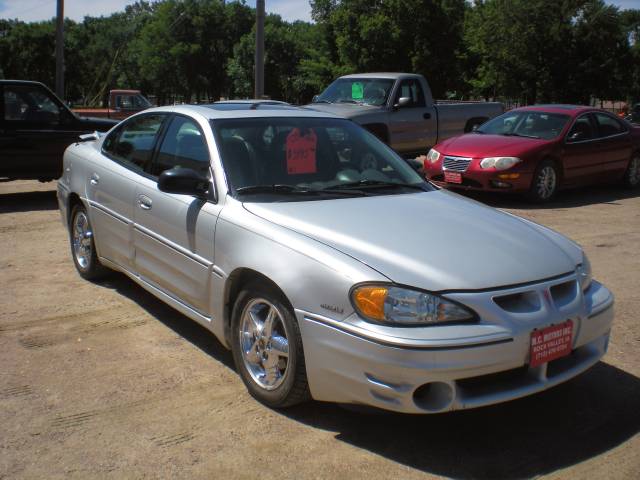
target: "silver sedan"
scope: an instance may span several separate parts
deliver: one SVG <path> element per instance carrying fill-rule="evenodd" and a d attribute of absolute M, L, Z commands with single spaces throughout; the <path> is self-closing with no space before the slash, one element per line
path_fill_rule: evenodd
<path fill-rule="evenodd" d="M 286 407 L 308 399 L 367 405 L 400 412 L 432 413 L 494 404 L 538 392 L 568 380 L 594 365 L 606 353 L 613 316 L 613 298 L 609 290 L 592 278 L 589 262 L 579 245 L 547 228 L 488 207 L 430 185 L 394 152 L 355 123 L 329 115 L 276 103 L 232 103 L 158 108 L 131 116 L 102 137 L 92 136 L 66 149 L 63 174 L 57 185 L 63 224 L 69 229 L 72 258 L 81 277 L 94 280 L 113 270 L 120 271 L 180 312 L 206 327 L 232 350 L 237 370 L 252 395 L 270 407 Z"/>

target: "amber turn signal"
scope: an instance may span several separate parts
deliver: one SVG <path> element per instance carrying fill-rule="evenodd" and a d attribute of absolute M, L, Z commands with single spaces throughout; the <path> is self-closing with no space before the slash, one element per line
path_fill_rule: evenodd
<path fill-rule="evenodd" d="M 384 321 L 385 319 L 384 306 L 388 292 L 388 288 L 379 285 L 373 286 L 368 286 L 364 285 L 357 288 L 353 293 L 353 300 L 360 313 L 373 320 Z"/>

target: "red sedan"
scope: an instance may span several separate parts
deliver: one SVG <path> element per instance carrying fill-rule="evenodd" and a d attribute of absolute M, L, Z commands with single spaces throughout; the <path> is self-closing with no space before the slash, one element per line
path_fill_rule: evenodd
<path fill-rule="evenodd" d="M 640 186 L 640 128 L 633 125 L 607 112 L 589 107 L 562 105 L 549 105 L 517 108 L 487 122 L 471 133 L 448 139 L 438 144 L 423 158 L 426 177 L 437 184 L 466 189 L 525 193 L 533 200 L 541 202 L 551 199 L 559 188 L 605 182 L 620 181 L 630 187 Z"/>

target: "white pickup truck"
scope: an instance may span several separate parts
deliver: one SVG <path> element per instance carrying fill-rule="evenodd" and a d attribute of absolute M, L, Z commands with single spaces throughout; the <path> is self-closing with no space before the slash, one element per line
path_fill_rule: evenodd
<path fill-rule="evenodd" d="M 430 88 L 423 75 L 402 73 L 365 73 L 342 76 L 329 85 L 324 92 L 314 97 L 313 101 L 307 108 L 332 113 L 352 120 L 362 125 L 406 158 L 428 153 L 430 147 L 447 138 L 467 132 L 504 111 L 503 104 L 495 102 L 437 102 L 433 100 Z"/>

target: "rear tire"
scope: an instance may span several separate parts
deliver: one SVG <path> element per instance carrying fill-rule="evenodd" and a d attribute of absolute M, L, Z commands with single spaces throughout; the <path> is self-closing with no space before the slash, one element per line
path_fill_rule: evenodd
<path fill-rule="evenodd" d="M 628 188 L 638 188 L 640 185 L 640 153 L 637 152 L 632 155 L 628 166 L 623 177 L 623 185 Z"/>
<path fill-rule="evenodd" d="M 96 251 L 93 232 L 86 209 L 83 204 L 78 204 L 73 207 L 69 227 L 71 254 L 76 268 L 81 277 L 87 280 L 96 280 L 102 278 L 110 271 L 100 263 Z"/>
<path fill-rule="evenodd" d="M 250 394 L 259 401 L 272 408 L 285 408 L 308 400 L 310 396 L 307 380 L 302 341 L 298 324 L 290 307 L 281 292 L 267 284 L 255 282 L 246 286 L 240 293 L 233 307 L 231 330 L 231 347 L 236 368 Z"/>
<path fill-rule="evenodd" d="M 544 203 L 549 201 L 554 197 L 557 192 L 560 181 L 560 176 L 556 164 L 550 160 L 543 160 L 538 166 L 533 176 L 527 198 L 536 203 Z"/>

